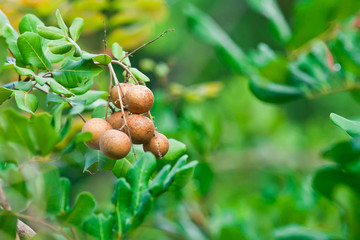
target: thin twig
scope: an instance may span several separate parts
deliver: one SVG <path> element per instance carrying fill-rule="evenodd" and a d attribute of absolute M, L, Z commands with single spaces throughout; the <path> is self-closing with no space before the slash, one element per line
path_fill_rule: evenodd
<path fill-rule="evenodd" d="M 119 60 L 112 60 L 111 63 L 114 63 L 119 65 L 133 78 L 136 84 L 139 84 L 138 80 L 136 78 L 131 72 L 128 67 Z"/>
<path fill-rule="evenodd" d="M 114 78 L 115 84 L 115 85 L 117 88 L 118 96 L 120 101 L 120 105 L 125 125 L 127 127 L 127 131 L 130 139 L 133 152 L 135 160 L 136 160 L 136 155 L 133 144 L 131 136 L 129 127 L 127 121 L 124 109 L 124 105 L 121 96 L 120 91 L 122 92 L 120 84 L 118 80 L 115 72 L 113 67 L 111 63 L 110 64 L 109 62 L 108 67 L 110 71 L 110 74 L 112 74 Z"/>
<path fill-rule="evenodd" d="M 35 86 L 37 83 L 36 81 L 28 91 L 27 94 L 29 94 Z"/>
<path fill-rule="evenodd" d="M 73 226 L 71 229 L 72 235 L 73 235 L 75 240 L 79 240 L 79 239 Z"/>
<path fill-rule="evenodd" d="M 165 31 L 154 39 L 142 45 L 131 52 L 126 54 L 125 55 L 121 60 L 120 58 L 120 62 L 124 60 L 126 57 L 130 56 L 139 50 L 150 44 L 154 42 L 165 35 L 167 33 L 173 31 L 175 31 L 175 29 L 169 29 Z"/>
<path fill-rule="evenodd" d="M 110 75 L 109 79 L 110 77 L 109 85 L 108 96 L 106 110 L 105 120 L 107 120 L 108 116 L 108 109 L 110 105 L 110 97 L 112 85 L 112 74 L 110 70 L 109 73 L 110 71 Z"/>
<path fill-rule="evenodd" d="M 1 182 L 0 184 L 0 199 L 1 205 L 4 210 L 11 210 L 11 207 L 8 202 L 5 194 L 2 187 Z"/>

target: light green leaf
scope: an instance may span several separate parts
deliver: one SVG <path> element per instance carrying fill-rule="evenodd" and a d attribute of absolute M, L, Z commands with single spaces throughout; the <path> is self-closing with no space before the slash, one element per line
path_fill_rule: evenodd
<path fill-rule="evenodd" d="M 0 239 L 5 240 L 12 240 L 16 239 L 17 225 L 17 217 L 12 213 L 9 211 L 0 211 Z"/>
<path fill-rule="evenodd" d="M 0 105 L 5 101 L 10 98 L 10 95 L 11 97 L 13 91 L 9 89 L 2 87 L 0 87 Z"/>
<path fill-rule="evenodd" d="M 19 50 L 17 45 L 17 41 L 19 36 L 18 32 L 10 25 L 8 24 L 4 26 L 2 30 L 3 34 L 3 35 L 6 39 L 9 49 L 16 59 L 16 61 L 22 62 L 23 60 L 23 58 Z"/>
<path fill-rule="evenodd" d="M 95 65 L 92 61 L 83 60 L 77 61 L 70 60 L 63 66 L 59 69 L 54 71 L 53 75 L 56 81 L 65 87 L 70 88 L 74 88 L 78 87 L 81 83 L 94 77 L 99 74 L 102 70 L 99 66 Z"/>
<path fill-rule="evenodd" d="M 70 197 L 69 198 L 70 192 L 70 182 L 68 179 L 64 178 L 60 178 L 61 197 L 60 198 L 60 214 L 64 214 L 64 213 L 69 211 L 70 207 L 69 205 L 69 201 Z"/>
<path fill-rule="evenodd" d="M 50 26 L 51 27 L 42 26 L 38 26 L 37 29 L 38 34 L 42 37 L 46 39 L 53 40 L 57 40 L 61 39 L 65 37 L 65 33 L 60 29 L 59 28 Z"/>
<path fill-rule="evenodd" d="M 49 44 L 48 46 L 50 51 L 54 54 L 65 54 L 72 50 L 74 46 L 70 43 L 64 42 L 60 43 L 54 44 Z"/>
<path fill-rule="evenodd" d="M 10 23 L 7 17 L 0 8 L 0 27 L 1 25 L 0 29 L 0 33 L 2 32 L 2 28 L 7 24 L 11 24 Z"/>
<path fill-rule="evenodd" d="M 27 64 L 30 64 L 35 66 L 39 68 L 48 70 L 51 68 L 51 64 L 44 54 L 41 45 L 41 40 L 39 35 L 35 33 L 29 32 L 27 32 L 21 35 L 20 35 L 17 41 L 17 44 L 23 58 Z"/>
<path fill-rule="evenodd" d="M 4 50 L 8 48 L 8 46 L 6 42 L 6 38 L 5 38 L 1 36 L 0 37 L 0 49 L 5 49 L 2 51 L 0 51 L 0 73 L 2 68 L 3 67 L 7 60 L 8 53 L 9 52 Z"/>
<path fill-rule="evenodd" d="M 111 198 L 112 202 L 115 206 L 115 211 L 114 209 L 113 217 L 115 221 L 115 227 L 117 234 L 116 234 L 118 237 L 122 235 L 127 229 L 131 223 L 131 208 L 132 192 L 131 187 L 124 178 L 121 178 L 116 182 L 114 191 Z"/>
<path fill-rule="evenodd" d="M 93 214 L 84 224 L 83 228 L 86 233 L 94 237 L 99 240 L 109 240 L 112 235 L 113 221 L 112 217 L 110 216 L 106 217 L 102 214 Z"/>
<path fill-rule="evenodd" d="M 121 58 L 125 57 L 126 53 L 120 45 L 116 42 L 112 45 L 112 53 L 114 57 L 118 60 L 123 59 Z M 127 57 L 122 61 L 125 65 L 130 66 L 131 66 L 131 64 L 129 58 L 130 57 Z"/>
<path fill-rule="evenodd" d="M 29 91 L 35 82 L 33 81 L 29 81 L 23 82 L 25 81 L 21 81 L 17 83 L 15 87 L 15 89 L 27 92 L 28 91 Z"/>
<path fill-rule="evenodd" d="M 58 215 L 58 217 L 57 217 L 60 222 L 66 226 L 71 225 L 78 227 L 89 218 L 93 214 L 96 204 L 95 200 L 91 194 L 86 192 L 83 192 L 78 195 L 76 202 L 73 208 L 68 212 L 64 214 Z"/>
<path fill-rule="evenodd" d="M 184 187 L 187 183 L 192 177 L 194 173 L 195 167 L 196 167 L 198 163 L 197 161 L 193 161 L 185 165 L 177 170 L 174 176 L 174 178 L 170 186 L 169 185 L 169 190 L 175 191 L 179 190 Z"/>
<path fill-rule="evenodd" d="M 163 158 L 163 160 L 168 161 L 173 161 L 177 159 L 186 153 L 186 145 L 183 143 L 174 139 L 169 139 L 169 148 L 168 152 Z"/>
<path fill-rule="evenodd" d="M 18 108 L 24 111 L 34 114 L 38 106 L 38 100 L 36 96 L 35 95 L 26 93 L 22 91 L 15 91 L 15 100 Z"/>
<path fill-rule="evenodd" d="M 90 90 L 93 85 L 94 81 L 94 80 L 92 77 L 90 80 L 82 82 L 78 87 L 70 89 L 70 91 L 76 95 L 80 95 L 84 94 Z"/>
<path fill-rule="evenodd" d="M 36 33 L 38 32 L 37 29 L 38 26 L 44 26 L 44 24 L 39 18 L 32 14 L 25 14 L 21 19 L 19 23 L 19 30 L 21 34 L 25 33 L 26 32 L 31 32 Z"/>
<path fill-rule="evenodd" d="M 34 76 L 36 75 L 31 69 L 19 67 L 15 65 L 13 65 L 15 70 L 19 75 L 24 76 Z"/>
<path fill-rule="evenodd" d="M 53 79 L 52 78 L 48 78 L 49 83 L 50 87 L 50 89 L 54 92 L 58 94 L 61 94 L 65 96 L 66 97 L 70 97 L 75 95 L 63 86 L 57 82 Z"/>
<path fill-rule="evenodd" d="M 343 129 L 344 130 L 351 136 L 355 137 L 360 135 L 360 123 L 359 121 L 355 121 L 344 118 L 336 114 L 332 113 L 331 112 L 330 117 L 331 121 L 336 125 Z"/>
<path fill-rule="evenodd" d="M 164 182 L 164 189 L 166 189 L 171 185 L 178 170 L 182 168 L 182 167 L 186 165 L 188 157 L 188 155 L 183 155 L 182 157 L 178 159 L 176 163 L 173 167 L 170 172 L 167 176 Z"/>
<path fill-rule="evenodd" d="M 83 102 L 86 104 L 84 105 L 89 105 L 95 102 L 95 101 L 104 97 L 107 95 L 107 92 L 103 91 L 99 91 L 92 90 L 88 91 L 84 94 L 75 96 L 71 98 L 71 102 L 72 101 L 78 102 L 77 101 Z"/>
<path fill-rule="evenodd" d="M 84 172 L 96 164 L 97 168 L 97 170 L 104 170 L 102 171 L 110 170 L 112 169 L 116 161 L 115 161 L 112 159 L 107 158 L 102 152 L 98 150 L 88 149 L 85 154 L 84 159 L 85 157 L 85 165 L 83 171 Z"/>
<path fill-rule="evenodd" d="M 136 68 L 129 68 L 130 71 L 134 76 L 136 78 L 140 81 L 145 82 L 150 82 L 150 79 L 144 74 Z"/>
<path fill-rule="evenodd" d="M 36 82 L 40 85 L 42 86 L 47 82 L 49 81 L 49 78 L 45 78 L 38 76 L 36 76 L 34 77 Z"/>
<path fill-rule="evenodd" d="M 79 38 L 81 33 L 84 26 L 84 20 L 81 18 L 75 18 L 69 29 L 70 31 L 71 38 L 76 42 Z"/>
<path fill-rule="evenodd" d="M 59 27 L 62 29 L 66 36 L 68 36 L 68 28 L 65 23 L 63 19 L 59 10 L 60 9 L 57 9 L 56 14 L 57 22 Z"/>
<path fill-rule="evenodd" d="M 339 240 L 343 238 L 332 236 L 331 235 L 321 232 L 315 231 L 311 229 L 298 225 L 293 224 L 285 226 L 278 228 L 276 228 L 273 234 L 274 239 L 277 240 Z"/>
<path fill-rule="evenodd" d="M 110 56 L 106 54 L 92 54 L 85 52 L 84 52 L 82 56 L 83 59 L 88 60 L 93 59 L 91 60 L 96 61 L 104 65 L 108 65 L 111 61 L 112 60 Z"/>

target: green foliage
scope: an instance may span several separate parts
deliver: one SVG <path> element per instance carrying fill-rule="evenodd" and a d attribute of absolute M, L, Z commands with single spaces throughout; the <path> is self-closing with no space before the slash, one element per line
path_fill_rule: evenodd
<path fill-rule="evenodd" d="M 7 211 L 1 211 L 0 214 L 0 238 L 6 240 L 10 240 L 15 239 L 16 235 L 16 228 L 17 218 L 11 212 Z"/>

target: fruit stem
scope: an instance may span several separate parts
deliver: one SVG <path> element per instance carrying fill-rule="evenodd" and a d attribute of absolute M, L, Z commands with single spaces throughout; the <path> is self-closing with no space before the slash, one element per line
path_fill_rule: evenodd
<path fill-rule="evenodd" d="M 158 141 L 156 132 L 156 128 L 155 127 L 154 134 L 155 140 L 157 147 L 158 155 L 161 160 L 163 156 L 162 155 L 159 148 L 160 148 L 160 145 Z M 147 113 L 150 119 L 154 124 L 155 125 L 153 118 L 154 120 L 154 118 L 151 114 L 150 110 L 149 109 L 148 113 Z"/>
<path fill-rule="evenodd" d="M 121 96 L 120 91 L 122 92 L 120 84 L 118 80 L 115 72 L 113 67 L 111 63 L 110 64 L 109 62 L 108 67 L 110 71 L 110 72 L 114 78 L 115 85 L 117 88 L 118 96 L 120 101 L 120 105 L 125 125 L 127 129 L 128 134 L 130 139 L 133 152 L 135 160 L 136 160 L 136 155 L 133 144 L 131 136 L 129 127 L 127 121 L 126 116 L 124 110 L 124 105 Z"/>
<path fill-rule="evenodd" d="M 139 85 L 139 82 L 131 72 L 128 67 L 119 60 L 112 60 L 111 63 L 114 63 L 119 65 L 132 77 L 137 85 Z"/>
<path fill-rule="evenodd" d="M 108 94 L 107 102 L 106 111 L 105 120 L 107 120 L 108 116 L 108 111 L 110 100 L 110 96 L 112 85 L 112 75 L 111 71 L 109 71 L 110 75 L 109 87 Z"/>

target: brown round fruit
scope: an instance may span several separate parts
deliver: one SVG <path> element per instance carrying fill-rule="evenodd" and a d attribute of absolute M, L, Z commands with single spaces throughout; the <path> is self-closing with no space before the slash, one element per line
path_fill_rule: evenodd
<path fill-rule="evenodd" d="M 131 114 L 127 119 L 127 121 L 129 128 L 132 142 L 135 144 L 140 144 L 147 143 L 153 137 L 155 129 L 155 127 L 152 121 L 148 118 L 144 116 L 136 114 Z M 125 126 L 122 131 L 128 134 L 128 130 Z"/>
<path fill-rule="evenodd" d="M 164 156 L 165 156 L 169 149 L 169 142 L 166 136 L 160 133 L 156 132 L 155 136 L 152 137 L 149 142 L 143 145 L 144 152 L 145 151 L 149 151 L 153 153 L 156 157 L 157 158 L 161 158 Z"/>
<path fill-rule="evenodd" d="M 105 156 L 111 159 L 120 159 L 126 156 L 130 152 L 131 146 L 130 138 L 124 133 L 120 131 L 112 129 L 107 131 L 101 136 L 100 141 L 100 149 Z"/>
<path fill-rule="evenodd" d="M 110 123 L 113 129 L 117 129 L 118 130 L 123 126 L 124 122 L 124 120 L 123 115 L 121 111 L 119 111 L 114 113 L 107 119 L 108 123 Z M 127 118 L 129 116 L 130 112 L 128 111 L 124 111 L 125 117 Z"/>
<path fill-rule="evenodd" d="M 127 107 L 128 110 L 133 113 L 145 113 L 149 111 L 150 110 L 154 103 L 154 98 L 153 94 L 151 90 L 145 86 L 140 85 L 136 85 L 133 87 L 128 89 L 127 93 L 125 95 L 124 99 L 126 103 Z"/>
<path fill-rule="evenodd" d="M 92 139 L 89 141 L 84 143 L 88 146 L 88 147 L 92 149 L 98 150 L 100 149 L 99 144 L 100 137 L 101 137 L 104 132 L 110 129 L 112 129 L 112 127 L 106 120 L 99 118 L 92 118 L 85 123 L 82 129 L 82 132 L 91 132 L 92 134 Z"/>
<path fill-rule="evenodd" d="M 117 85 L 115 85 L 112 89 L 110 95 L 113 103 L 116 107 L 121 108 L 121 103 L 120 105 L 118 90 Z M 124 107 L 125 107 L 124 97 L 128 90 L 134 86 L 134 84 L 130 83 L 120 83 L 119 90 L 120 88 L 120 95 L 123 101 Z"/>

